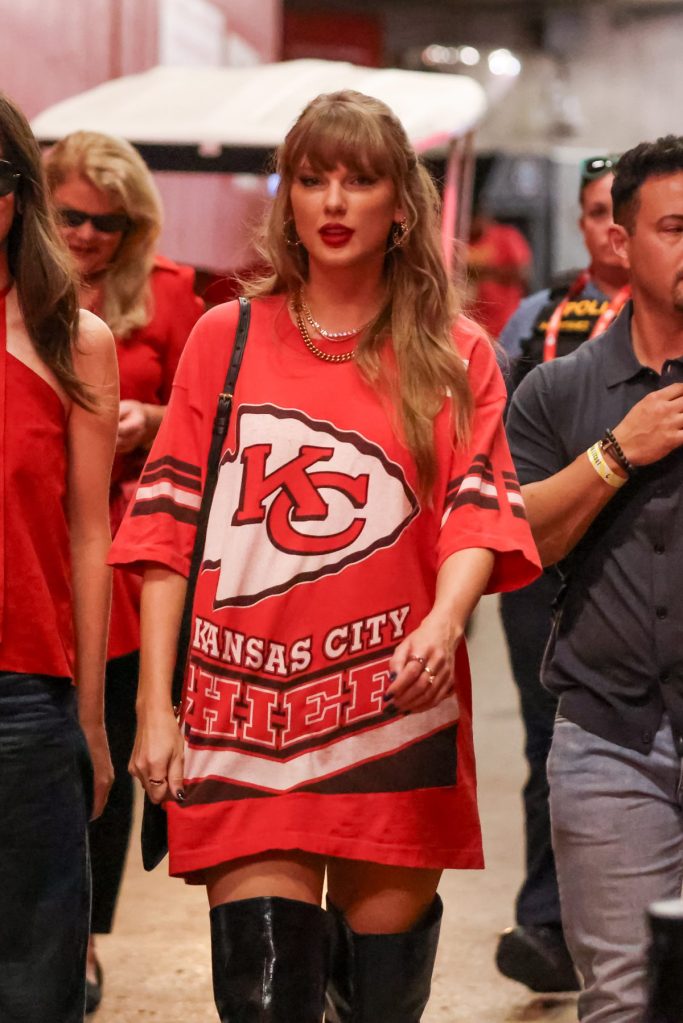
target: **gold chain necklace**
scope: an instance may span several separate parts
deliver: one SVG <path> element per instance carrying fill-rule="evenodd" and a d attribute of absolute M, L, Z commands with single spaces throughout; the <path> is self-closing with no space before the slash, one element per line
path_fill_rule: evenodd
<path fill-rule="evenodd" d="M 333 355 L 325 352 L 316 346 L 310 337 L 304 321 L 301 315 L 301 307 L 298 301 L 294 308 L 298 328 L 304 343 L 311 353 L 323 361 L 331 363 L 342 363 L 350 361 L 355 357 L 355 350 L 342 354 Z"/>
<path fill-rule="evenodd" d="M 303 293 L 300 290 L 297 300 L 299 306 L 302 310 L 306 319 L 311 327 L 325 339 L 332 342 L 338 342 L 347 340 L 358 335 L 369 326 L 371 319 L 355 329 L 334 332 L 326 329 L 313 317 L 311 309 L 303 297 Z"/>

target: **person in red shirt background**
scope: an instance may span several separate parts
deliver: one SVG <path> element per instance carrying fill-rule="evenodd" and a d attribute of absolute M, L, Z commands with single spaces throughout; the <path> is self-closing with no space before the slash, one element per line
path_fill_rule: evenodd
<path fill-rule="evenodd" d="M 520 231 L 512 225 L 500 223 L 491 218 L 480 204 L 475 207 L 471 224 L 469 244 L 467 250 L 467 266 L 470 297 L 468 312 L 493 338 L 497 338 L 527 292 L 532 255 L 529 245 Z"/>
<path fill-rule="evenodd" d="M 115 335 L 121 386 L 120 418 L 110 493 L 111 532 L 116 532 L 163 415 L 180 354 L 190 331 L 204 307 L 193 291 L 194 271 L 155 253 L 162 217 L 161 202 L 149 170 L 135 149 L 123 140 L 92 132 L 76 132 L 59 141 L 48 154 L 47 173 L 63 236 L 78 271 L 80 305 L 101 315 Z M 106 682 L 106 719 L 116 776 L 106 813 L 94 824 L 90 835 L 93 878 L 92 934 L 110 933 L 131 829 L 133 798 L 132 781 L 127 770 L 134 734 L 134 709 L 139 657 L 139 582 L 135 575 L 115 570 Z M 88 1011 L 94 1011 L 101 998 L 102 972 L 91 937 L 88 961 Z"/>

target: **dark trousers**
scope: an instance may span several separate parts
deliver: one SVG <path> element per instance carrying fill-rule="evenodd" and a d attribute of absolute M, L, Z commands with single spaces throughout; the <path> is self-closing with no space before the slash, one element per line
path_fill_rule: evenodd
<path fill-rule="evenodd" d="M 114 780 L 104 812 L 90 827 L 90 848 L 93 888 L 91 929 L 93 933 L 111 933 L 131 832 L 133 810 L 133 780 L 127 771 L 135 736 L 135 705 L 139 664 L 139 652 L 134 653 L 108 661 L 106 672 L 105 703 L 105 721 L 114 772 Z"/>
<path fill-rule="evenodd" d="M 546 572 L 540 579 L 524 589 L 501 595 L 501 615 L 509 652 L 513 675 L 519 690 L 522 716 L 525 730 L 525 753 L 529 774 L 523 793 L 525 818 L 526 856 L 526 875 L 516 901 L 516 921 L 522 926 L 561 925 L 558 887 L 552 847 L 546 763 L 551 745 L 557 701 L 540 683 L 540 668 L 551 625 L 551 605 L 559 588 L 559 577 L 553 572 Z"/>
<path fill-rule="evenodd" d="M 75 694 L 69 680 L 5 673 L 0 673 L 0 1020 L 4 1023 L 82 1023 L 85 1000 L 85 967 L 90 903 L 87 828 L 92 799 L 92 769 L 87 746 L 76 717 Z"/>

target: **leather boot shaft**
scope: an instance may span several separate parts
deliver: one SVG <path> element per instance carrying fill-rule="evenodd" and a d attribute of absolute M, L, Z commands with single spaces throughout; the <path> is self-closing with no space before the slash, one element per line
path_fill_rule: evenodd
<path fill-rule="evenodd" d="M 326 1023 L 419 1023 L 429 998 L 443 910 L 441 898 L 437 895 L 424 918 L 411 931 L 395 934 L 359 934 L 352 931 L 344 917 L 328 900 L 328 908 L 334 920 L 331 970 L 326 1003 Z"/>
<path fill-rule="evenodd" d="M 329 916 L 321 907 L 299 901 L 275 897 L 264 897 L 236 901 L 215 907 L 210 912 L 214 996 L 221 1023 L 322 1023 L 329 959 Z"/>

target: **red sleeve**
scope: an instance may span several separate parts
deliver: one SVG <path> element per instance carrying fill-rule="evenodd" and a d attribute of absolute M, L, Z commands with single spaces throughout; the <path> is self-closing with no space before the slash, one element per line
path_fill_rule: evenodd
<path fill-rule="evenodd" d="M 443 511 L 437 555 L 439 567 L 448 556 L 461 549 L 480 547 L 495 551 L 496 559 L 486 592 L 506 591 L 527 585 L 540 574 L 540 561 L 526 517 L 524 505 L 504 430 L 503 415 L 506 399 L 506 389 L 491 345 L 484 337 L 468 328 L 465 344 L 460 346 L 463 356 L 468 358 L 468 375 L 475 402 L 470 441 L 466 446 L 459 445 L 453 452 Z"/>
<path fill-rule="evenodd" d="M 169 400 L 173 381 L 184 346 L 192 329 L 204 310 L 204 302 L 194 293 L 194 283 L 195 273 L 193 268 L 173 263 L 158 256 L 158 266 L 153 275 L 152 282 L 155 317 L 164 323 L 164 349 L 162 363 L 161 404 L 167 404 Z"/>
<path fill-rule="evenodd" d="M 168 406 L 131 502 L 110 551 L 109 564 L 142 571 L 148 562 L 165 566 L 184 576 L 188 576 L 202 494 L 211 433 L 218 397 L 223 387 L 230 351 L 225 344 L 225 337 L 234 334 L 238 309 L 237 302 L 212 309 L 200 319 L 192 331 L 181 355 Z"/>

